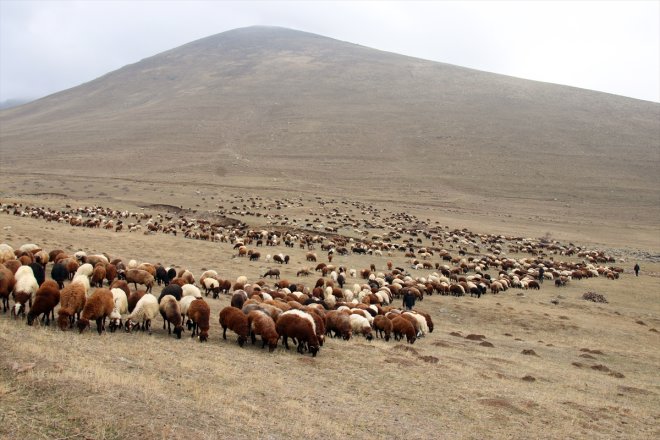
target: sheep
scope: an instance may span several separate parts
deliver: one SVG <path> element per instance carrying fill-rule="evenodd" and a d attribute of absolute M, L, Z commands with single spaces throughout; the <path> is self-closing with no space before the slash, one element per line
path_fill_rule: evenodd
<path fill-rule="evenodd" d="M 202 295 L 200 289 L 195 286 L 191 284 L 186 284 L 181 287 L 182 289 L 182 293 L 183 297 L 190 296 L 192 296 L 196 298 L 202 298 Z"/>
<path fill-rule="evenodd" d="M 417 323 L 416 329 L 418 329 L 417 338 L 422 337 L 429 333 L 429 328 L 427 324 L 426 318 L 420 314 L 415 312 L 406 311 L 402 315 L 404 316 L 402 317 L 411 316 L 416 319 Z"/>
<path fill-rule="evenodd" d="M 111 291 L 108 289 L 100 288 L 95 290 L 86 302 L 81 316 L 77 324 L 80 334 L 85 330 L 83 329 L 90 327 L 90 320 L 96 320 L 97 330 L 100 336 L 104 330 L 105 332 L 105 319 L 112 313 L 114 306 L 113 297 Z"/>
<path fill-rule="evenodd" d="M 143 284 L 146 288 L 146 292 L 150 293 L 154 284 L 155 280 L 154 276 L 148 272 L 144 270 L 138 269 L 129 269 L 125 274 L 125 280 L 130 284 L 132 282 L 137 290 L 137 284 Z"/>
<path fill-rule="evenodd" d="M 165 286 L 169 285 L 170 280 L 171 280 L 168 275 L 167 270 L 160 264 L 156 266 L 156 274 L 155 279 L 160 287 L 161 283 L 165 285 Z"/>
<path fill-rule="evenodd" d="M 345 340 L 349 340 L 352 335 L 352 329 L 349 316 L 345 313 L 340 311 L 331 311 L 326 314 L 326 335 L 333 336 L 334 331 L 334 337 L 341 336 Z"/>
<path fill-rule="evenodd" d="M 35 262 L 28 265 L 32 270 L 34 276 L 37 281 L 38 285 L 41 286 L 45 280 L 45 272 L 44 267 L 41 263 L 37 262 Z"/>
<path fill-rule="evenodd" d="M 171 334 L 171 325 L 174 325 L 174 332 L 177 338 L 180 339 L 183 328 L 182 324 L 181 309 L 179 304 L 175 297 L 171 295 L 165 295 L 161 300 L 159 305 L 160 313 L 163 318 L 163 330 L 165 327 L 165 323 L 167 323 L 168 334 Z"/>
<path fill-rule="evenodd" d="M 71 284 L 80 284 L 83 288 L 87 297 L 91 294 L 90 288 L 91 290 L 89 279 L 87 276 L 83 275 L 76 275 L 71 282 Z"/>
<path fill-rule="evenodd" d="M 184 269 L 180 271 L 179 272 L 177 276 L 177 277 L 182 279 L 184 280 L 186 284 L 190 284 L 194 285 L 195 283 L 195 279 L 192 273 L 188 270 Z"/>
<path fill-rule="evenodd" d="M 39 287 L 36 279 L 32 273 L 32 269 L 28 266 L 22 266 L 14 275 L 16 282 L 15 282 L 12 294 L 15 303 L 12 312 L 12 316 L 16 318 L 20 315 L 25 315 L 26 307 L 26 302 L 31 308 L 33 299 Z"/>
<path fill-rule="evenodd" d="M 94 267 L 92 275 L 90 281 L 91 287 L 102 287 L 104 278 L 105 280 L 106 273 L 105 264 L 99 263 Z"/>
<path fill-rule="evenodd" d="M 213 299 L 218 298 L 220 290 L 220 285 L 218 280 L 213 278 L 207 277 L 209 278 L 203 278 L 200 282 L 205 290 L 205 296 L 209 296 L 209 292 L 213 292 Z"/>
<path fill-rule="evenodd" d="M 113 263 L 108 263 L 105 267 L 106 273 L 105 278 L 109 284 L 107 285 L 111 285 L 118 276 L 118 272 L 116 267 Z"/>
<path fill-rule="evenodd" d="M 64 264 L 60 263 L 55 263 L 51 270 L 51 278 L 57 282 L 59 288 L 62 289 L 64 286 L 64 281 L 68 279 L 69 272 Z"/>
<path fill-rule="evenodd" d="M 210 320 L 210 309 L 207 303 L 202 298 L 198 298 L 192 301 L 188 309 L 188 316 L 192 323 L 192 331 L 191 338 L 198 334 L 200 342 L 205 342 L 208 338 L 208 333 L 210 326 L 209 322 Z"/>
<path fill-rule="evenodd" d="M 238 343 L 241 348 L 246 341 L 249 333 L 249 329 L 247 316 L 239 309 L 234 307 L 229 306 L 222 309 L 219 315 L 219 322 L 223 329 L 223 339 L 226 339 L 226 331 L 228 328 L 235 332 L 238 336 Z"/>
<path fill-rule="evenodd" d="M 145 293 L 138 301 L 130 315 L 126 318 L 125 331 L 130 333 L 136 326 L 147 331 L 151 335 L 151 322 L 159 313 L 159 307 L 157 298 L 152 293 Z"/>
<path fill-rule="evenodd" d="M 392 325 L 391 320 L 383 315 L 379 315 L 374 318 L 373 324 L 376 331 L 376 336 L 383 338 L 383 333 L 385 341 L 389 341 L 392 331 Z"/>
<path fill-rule="evenodd" d="M 406 319 L 400 316 L 397 316 L 392 319 L 392 332 L 394 335 L 396 341 L 400 340 L 404 335 L 406 338 L 408 343 L 413 344 L 416 339 L 416 333 L 414 327 L 412 323 Z"/>
<path fill-rule="evenodd" d="M 131 296 L 131 292 L 129 287 L 125 280 L 116 280 L 110 285 L 110 289 L 117 288 L 118 288 L 124 291 L 127 297 Z"/>
<path fill-rule="evenodd" d="M 0 298 L 2 299 L 3 311 L 4 314 L 9 308 L 9 296 L 12 291 L 14 287 L 15 281 L 14 273 L 2 264 L 0 262 Z"/>
<path fill-rule="evenodd" d="M 160 303 L 163 297 L 167 295 L 171 295 L 178 301 L 180 301 L 183 296 L 183 291 L 182 287 L 176 284 L 170 284 L 163 288 L 159 297 L 159 303 Z"/>
<path fill-rule="evenodd" d="M 60 301 L 60 292 L 57 282 L 50 280 L 46 280 L 39 288 L 36 292 L 33 305 L 27 315 L 27 324 L 32 325 L 35 318 L 42 314 L 44 315 L 44 321 L 46 325 L 50 325 L 50 319 L 51 313 L 53 321 L 55 318 L 54 309 Z"/>
<path fill-rule="evenodd" d="M 286 349 L 289 349 L 288 342 L 288 336 L 298 341 L 297 351 L 302 354 L 306 346 L 308 350 L 314 358 L 319 350 L 320 345 L 314 329 L 313 320 L 294 314 L 292 309 L 292 311 L 284 313 L 279 317 L 276 326 L 276 331 L 282 337 Z"/>
<path fill-rule="evenodd" d="M 113 296 L 114 307 L 110 317 L 109 327 L 111 332 L 114 332 L 117 328 L 122 329 L 122 322 L 121 315 L 128 313 L 128 298 L 124 290 L 120 288 L 111 288 L 111 292 Z"/>
<path fill-rule="evenodd" d="M 231 306 L 236 307 L 234 308 L 242 309 L 244 304 L 247 299 L 247 293 L 243 290 L 238 290 L 233 293 L 231 300 Z"/>
<path fill-rule="evenodd" d="M 270 269 L 261 277 L 263 278 L 267 277 L 279 279 L 280 277 L 280 270 L 278 269 Z"/>
<path fill-rule="evenodd" d="M 364 336 L 369 341 L 373 339 L 372 328 L 370 325 L 368 320 L 363 316 L 356 314 L 352 314 L 349 316 L 351 327 L 353 334 L 360 334 Z"/>
<path fill-rule="evenodd" d="M 146 291 L 142 290 L 136 290 L 128 295 L 127 299 L 128 305 L 128 313 L 132 313 L 136 307 L 139 301 L 146 293 Z"/>
<path fill-rule="evenodd" d="M 13 260 L 16 258 L 14 251 L 14 249 L 6 243 L 2 243 L 1 245 L 0 243 L 0 264 L 3 264 L 8 261 Z"/>
<path fill-rule="evenodd" d="M 80 265 L 76 271 L 74 275 L 74 277 L 79 275 L 83 275 L 89 278 L 92 276 L 94 268 L 91 264 L 87 263 L 83 263 L 85 264 Z"/>
<path fill-rule="evenodd" d="M 262 350 L 267 343 L 269 347 L 269 352 L 273 352 L 277 346 L 279 340 L 279 336 L 276 330 L 275 321 L 265 311 L 254 310 L 247 315 L 248 327 L 253 346 L 256 342 L 256 335 L 261 335 L 262 339 Z"/>
<path fill-rule="evenodd" d="M 80 314 L 85 306 L 86 300 L 86 294 L 84 286 L 79 283 L 73 283 L 64 287 L 60 293 L 60 307 L 58 311 L 58 326 L 63 332 L 67 328 L 73 328 L 73 324 L 76 318 L 80 319 Z"/>
<path fill-rule="evenodd" d="M 186 319 L 190 305 L 196 298 L 192 296 L 187 296 L 189 297 L 182 297 L 179 301 L 182 319 Z M 188 330 L 192 330 L 192 323 L 189 318 L 186 322 L 187 326 L 188 326 Z"/>

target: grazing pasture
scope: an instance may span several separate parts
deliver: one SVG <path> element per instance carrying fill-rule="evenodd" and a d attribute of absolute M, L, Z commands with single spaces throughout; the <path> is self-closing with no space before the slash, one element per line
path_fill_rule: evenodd
<path fill-rule="evenodd" d="M 228 195 L 214 197 L 215 213 L 191 205 L 180 210 L 138 206 L 127 201 L 96 203 L 45 198 L 2 199 L 3 204 L 21 203 L 31 213 L 37 206 L 62 213 L 97 205 L 138 215 L 113 220 L 113 228 L 102 227 L 111 214 L 81 213 L 83 222 L 96 218 L 100 223 L 89 228 L 13 212 L 1 212 L 2 241 L 15 249 L 32 242 L 47 252 L 57 249 L 71 255 L 81 251 L 89 256 L 103 254 L 126 265 L 148 263 L 191 272 L 210 311 L 208 339 L 203 345 L 184 324 L 181 340 L 164 329 L 161 314 L 156 312 L 150 331 L 95 331 L 64 331 L 35 319 L 33 327 L 7 313 L 0 315 L 0 403 L 3 411 L 0 438 L 62 437 L 119 438 L 154 435 L 164 438 L 344 438 L 349 435 L 364 438 L 524 438 L 534 431 L 548 437 L 656 437 L 660 389 L 657 383 L 660 268 L 651 251 L 554 238 L 541 229 L 529 237 L 490 231 L 488 222 L 481 229 L 433 216 L 419 207 L 351 201 L 347 199 L 249 197 Z M 312 291 L 321 277 L 339 306 L 345 299 L 327 266 L 344 267 L 345 290 L 396 271 L 415 279 L 415 289 L 448 266 L 451 285 L 461 285 L 460 276 L 515 274 L 516 267 L 495 266 L 492 262 L 532 262 L 523 271 L 538 283 L 538 261 L 592 265 L 596 273 L 578 278 L 572 272 L 560 287 L 547 277 L 538 289 L 511 286 L 496 294 L 470 295 L 469 289 L 461 296 L 426 292 L 414 307 L 432 316 L 434 330 L 410 343 L 355 334 L 349 339 L 326 337 L 316 356 L 285 349 L 281 341 L 272 352 L 247 338 L 242 348 L 230 328 L 224 341 L 218 316 L 230 303 L 235 285 L 227 292 L 206 295 L 199 279 L 202 274 L 240 283 L 249 290 L 260 279 L 266 292 L 294 284 Z M 177 234 L 148 227 L 159 217 L 177 222 Z M 201 237 L 204 222 L 221 224 L 213 241 Z M 261 259 L 239 257 L 237 242 L 249 250 L 259 249 Z M 598 303 L 581 299 L 586 292 L 599 292 L 608 303 Z M 634 260 L 642 265 L 640 278 L 631 273 Z M 275 263 L 271 256 L 288 255 L 288 264 Z M 165 285 L 152 284 L 152 292 L 157 299 Z M 392 307 L 402 308 L 401 295 L 393 295 Z M 471 266 L 487 257 L 491 263 L 487 268 Z M 272 269 L 280 270 L 280 278 L 262 276 Z M 361 300 L 383 300 L 372 292 Z M 323 240 L 304 242 L 305 237 L 323 236 Z M 533 230 L 533 223 L 521 224 L 520 230 Z M 468 262 L 467 272 L 451 272 Z M 117 220 L 132 227 L 117 228 Z M 545 274 L 555 274 L 548 263 Z M 260 232 L 249 240 L 249 231 Z M 45 268 L 49 278 L 52 261 Z"/>

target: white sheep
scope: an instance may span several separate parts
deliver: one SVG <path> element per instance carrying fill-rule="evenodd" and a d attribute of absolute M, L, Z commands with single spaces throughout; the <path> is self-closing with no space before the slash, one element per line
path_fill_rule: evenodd
<path fill-rule="evenodd" d="M 158 300 L 152 293 L 147 293 L 141 297 L 136 305 L 134 310 L 126 319 L 126 331 L 129 332 L 136 326 L 142 323 L 142 330 L 147 330 L 151 335 L 151 321 L 160 314 Z"/>
<path fill-rule="evenodd" d="M 357 314 L 351 314 L 349 317 L 353 335 L 358 334 L 364 335 L 368 341 L 373 339 L 372 328 L 368 320 L 364 316 Z"/>
<path fill-rule="evenodd" d="M 181 311 L 182 319 L 186 320 L 185 319 L 187 316 L 188 310 L 192 302 L 197 299 L 193 296 L 188 296 L 186 297 L 182 297 L 179 303 Z"/>
<path fill-rule="evenodd" d="M 128 305 L 126 293 L 122 289 L 116 288 L 112 288 L 111 292 L 113 296 L 114 308 L 112 312 L 109 317 L 110 319 L 110 327 L 112 332 L 116 328 L 122 328 L 122 320 L 121 318 L 122 314 L 128 313 Z"/>
<path fill-rule="evenodd" d="M 412 316 L 418 321 L 420 330 L 418 335 L 417 336 L 418 338 L 424 336 L 429 333 L 429 330 L 427 322 L 425 317 L 422 315 L 418 313 L 409 311 L 406 311 L 405 314 L 408 314 Z"/>
<path fill-rule="evenodd" d="M 200 289 L 195 286 L 191 284 L 186 284 L 182 286 L 182 297 L 191 296 L 197 298 L 202 298 L 202 295 Z"/>
<path fill-rule="evenodd" d="M 26 308 L 25 304 L 27 303 L 32 307 L 32 302 L 39 287 L 38 283 L 30 267 L 28 266 L 22 266 L 16 274 L 19 274 L 20 269 L 26 268 L 28 270 L 22 272 L 19 277 L 15 277 L 16 281 L 14 286 L 12 295 L 15 302 L 14 308 L 12 310 L 12 316 L 16 317 L 20 314 L 25 314 Z"/>
<path fill-rule="evenodd" d="M 80 265 L 75 274 L 74 277 L 79 275 L 83 275 L 89 278 L 92 276 L 93 272 L 94 269 L 92 265 L 88 263 L 87 263 Z"/>
<path fill-rule="evenodd" d="M 73 277 L 71 284 L 76 283 L 82 285 L 84 289 L 86 297 L 89 296 L 91 287 L 89 278 L 87 276 L 80 274 Z"/>
<path fill-rule="evenodd" d="M 17 257 L 15 257 L 14 249 L 6 243 L 2 243 L 1 245 L 0 243 L 0 264 L 4 263 L 8 261 L 13 260 Z"/>
<path fill-rule="evenodd" d="M 238 284 L 243 284 L 243 285 L 247 284 L 248 280 L 249 279 L 245 276 L 244 275 L 237 277 L 236 282 Z"/>
<path fill-rule="evenodd" d="M 36 250 L 39 249 L 41 249 L 38 245 L 30 243 L 26 244 L 23 244 L 19 249 L 20 252 L 31 253 Z"/>

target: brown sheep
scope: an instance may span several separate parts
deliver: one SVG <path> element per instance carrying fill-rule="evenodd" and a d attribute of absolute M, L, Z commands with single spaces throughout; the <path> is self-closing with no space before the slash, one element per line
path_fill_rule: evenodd
<path fill-rule="evenodd" d="M 22 265 L 22 263 L 18 260 L 10 260 L 3 262 L 4 266 L 12 272 L 14 275 L 17 271 Z"/>
<path fill-rule="evenodd" d="M 127 299 L 128 307 L 128 313 L 132 313 L 140 299 L 144 296 L 147 292 L 143 290 L 136 290 L 128 295 Z"/>
<path fill-rule="evenodd" d="M 60 293 L 60 307 L 58 311 L 58 325 L 60 329 L 64 331 L 67 328 L 72 328 L 76 318 L 80 319 L 80 314 L 85 306 L 86 300 L 85 287 L 77 282 L 64 287 Z"/>
<path fill-rule="evenodd" d="M 247 299 L 247 295 L 245 291 L 243 290 L 238 290 L 233 293 L 231 300 L 231 306 L 234 307 L 238 309 L 242 309 L 244 304 Z"/>
<path fill-rule="evenodd" d="M 348 314 L 340 311 L 333 310 L 328 312 L 326 315 L 326 334 L 335 337 L 340 336 L 345 340 L 349 340 L 352 335 L 352 328 Z M 334 332 L 334 336 L 333 336 L 332 332 Z"/>
<path fill-rule="evenodd" d="M 143 284 L 146 288 L 146 292 L 150 293 L 155 282 L 155 277 L 148 272 L 144 270 L 138 269 L 129 269 L 125 274 L 125 280 L 130 284 L 132 282 L 137 290 L 137 284 Z"/>
<path fill-rule="evenodd" d="M 321 315 L 321 312 L 317 308 L 311 307 L 306 307 L 304 310 L 311 315 L 314 320 L 317 338 L 320 346 L 323 346 L 325 339 L 326 330 L 325 325 L 325 317 Z"/>
<path fill-rule="evenodd" d="M 246 341 L 249 334 L 249 329 L 247 316 L 239 309 L 234 307 L 229 306 L 222 309 L 219 315 L 219 322 L 223 329 L 223 339 L 226 339 L 226 331 L 228 328 L 235 332 L 238 336 L 238 344 L 242 347 Z"/>
<path fill-rule="evenodd" d="M 105 263 L 97 263 L 93 270 L 92 277 L 91 275 L 90 285 L 93 287 L 102 287 L 106 274 Z"/>
<path fill-rule="evenodd" d="M 106 281 L 107 279 L 108 285 L 110 285 L 114 282 L 117 277 L 118 273 L 115 265 L 110 263 L 105 266 L 106 273 L 105 277 Z"/>
<path fill-rule="evenodd" d="M 178 302 L 174 296 L 170 295 L 166 295 L 161 298 L 159 307 L 160 313 L 163 318 L 163 329 L 165 329 L 165 324 L 167 323 L 168 334 L 171 334 L 171 325 L 174 325 L 174 333 L 179 340 L 183 329 L 182 322 L 181 310 Z"/>
<path fill-rule="evenodd" d="M 286 349 L 289 349 L 288 342 L 288 336 L 298 341 L 297 350 L 302 355 L 305 348 L 315 357 L 320 347 L 312 322 L 308 319 L 289 312 L 281 315 L 276 324 L 276 331 L 282 338 Z"/>
<path fill-rule="evenodd" d="M 277 346 L 279 340 L 279 336 L 276 330 L 275 321 L 265 312 L 257 310 L 253 310 L 247 316 L 249 331 L 253 346 L 256 342 L 256 335 L 261 335 L 262 339 L 262 350 L 268 342 L 269 352 L 273 352 Z"/>
<path fill-rule="evenodd" d="M 32 325 L 35 318 L 42 314 L 44 315 L 44 321 L 46 325 L 50 325 L 50 318 L 52 313 L 52 319 L 55 319 L 54 309 L 60 301 L 60 291 L 57 282 L 50 280 L 46 280 L 38 289 L 35 295 L 33 305 L 27 315 L 27 324 Z"/>
<path fill-rule="evenodd" d="M 391 320 L 383 315 L 379 315 L 374 318 L 373 325 L 376 332 L 376 336 L 383 338 L 383 333 L 385 341 L 389 341 L 392 331 L 392 325 Z"/>
<path fill-rule="evenodd" d="M 192 301 L 188 309 L 188 316 L 192 323 L 192 331 L 191 338 L 198 334 L 201 343 L 208 340 L 208 334 L 210 326 L 210 309 L 207 303 L 203 299 L 199 298 L 193 301 Z"/>
<path fill-rule="evenodd" d="M 0 263 L 0 298 L 2 299 L 3 311 L 4 314 L 9 308 L 9 296 L 12 291 L 14 287 L 15 282 L 14 273 L 4 265 Z"/>
<path fill-rule="evenodd" d="M 104 330 L 105 332 L 105 319 L 112 313 L 114 306 L 113 296 L 110 289 L 100 288 L 95 290 L 91 296 L 88 299 L 83 310 L 82 315 L 77 324 L 80 334 L 85 330 L 83 329 L 90 327 L 90 320 L 96 320 L 97 330 L 100 336 Z"/>
<path fill-rule="evenodd" d="M 413 344 L 416 339 L 416 332 L 412 323 L 403 317 L 401 316 L 396 316 L 392 321 L 392 331 L 396 341 L 400 340 L 404 335 L 406 338 L 408 343 Z"/>

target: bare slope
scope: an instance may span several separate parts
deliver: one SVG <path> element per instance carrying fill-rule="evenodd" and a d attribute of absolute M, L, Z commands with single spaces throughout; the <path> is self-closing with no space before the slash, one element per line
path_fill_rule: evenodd
<path fill-rule="evenodd" d="M 17 170 L 66 174 L 73 170 L 101 176 L 177 179 L 214 184 L 232 184 L 248 178 L 252 184 L 264 184 L 276 177 L 283 188 L 304 188 L 321 192 L 348 191 L 373 198 L 414 193 L 418 202 L 463 204 L 487 211 L 503 203 L 515 211 L 544 209 L 554 215 L 595 219 L 613 215 L 622 223 L 655 224 L 660 212 L 660 104 L 562 86 L 517 79 L 383 52 L 307 33 L 274 27 L 250 27 L 218 34 L 145 59 L 80 86 L 0 114 L 0 147 L 2 173 Z"/>

